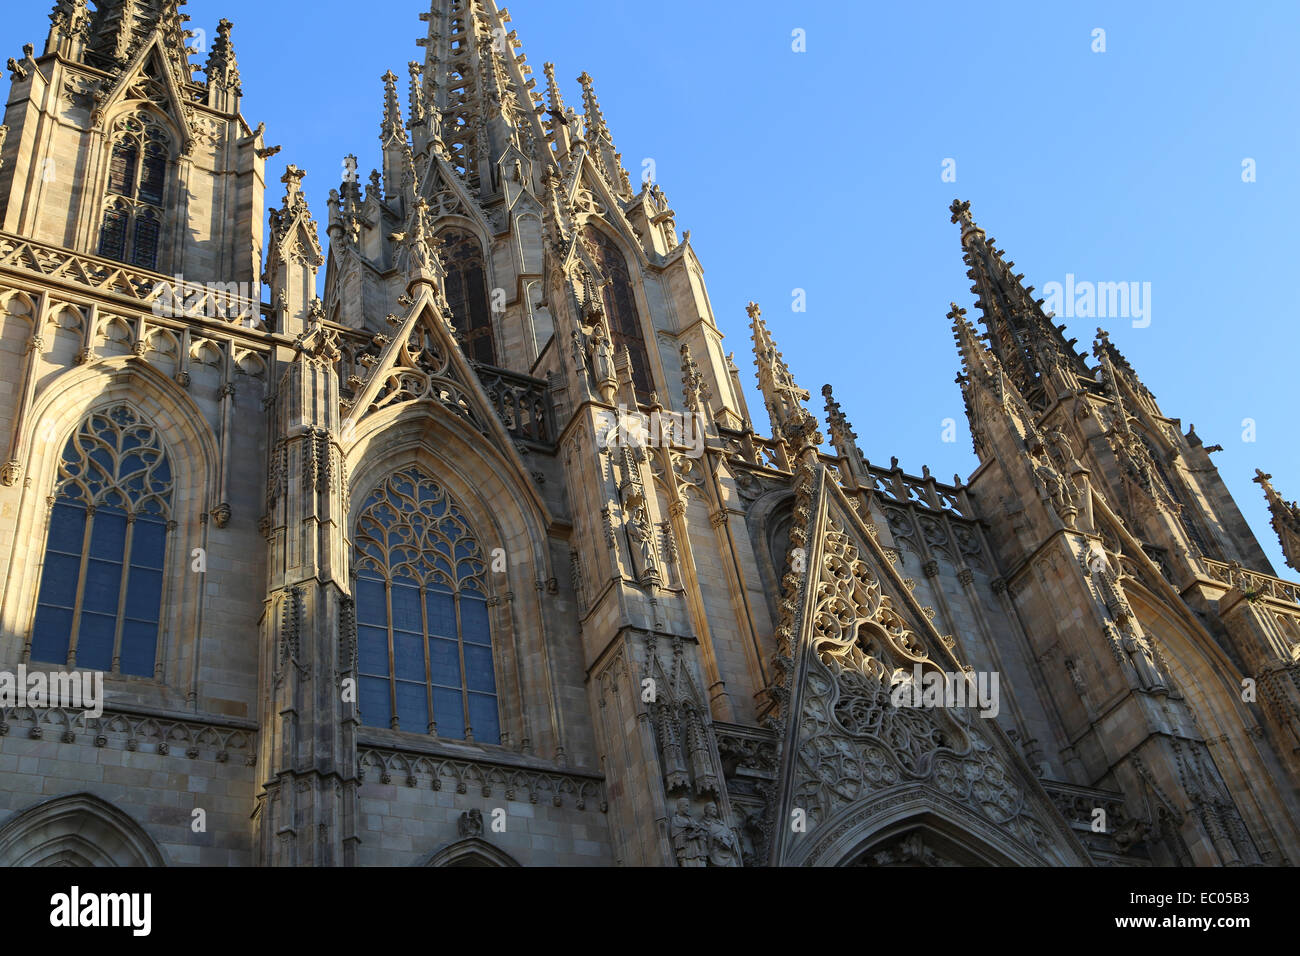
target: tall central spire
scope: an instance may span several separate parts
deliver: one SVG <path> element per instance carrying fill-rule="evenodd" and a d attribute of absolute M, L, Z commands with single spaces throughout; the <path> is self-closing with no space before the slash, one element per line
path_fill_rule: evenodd
<path fill-rule="evenodd" d="M 179 57 L 185 57 L 185 42 L 190 35 L 183 25 L 191 18 L 180 12 L 187 0 L 103 0 L 89 18 L 86 51 L 88 61 L 112 72 L 126 64 L 134 54 L 139 45 L 158 29 L 162 29 L 168 53 Z M 59 4 L 63 6 L 84 8 L 84 4 Z M 186 82 L 190 79 L 188 67 L 182 76 Z M 75 11 L 68 11 L 71 19 L 76 19 Z"/>
<path fill-rule="evenodd" d="M 423 124 L 413 126 L 415 153 L 422 156 L 430 145 L 438 147 L 475 191 L 485 197 L 499 190 L 496 164 L 511 146 L 532 157 L 543 138 L 532 91 L 535 84 L 524 55 L 516 50 L 517 34 L 507 30 L 510 15 L 491 0 L 433 0 L 429 12 L 420 15 L 427 26 L 427 35 L 417 42 L 426 49 L 419 98 L 427 115 Z"/>
<path fill-rule="evenodd" d="M 1067 388 L 1077 387 L 1077 379 L 1091 379 L 1086 361 L 1043 311 L 1041 302 L 1031 298 L 1032 287 L 1023 286 L 1024 276 L 1013 273 L 1014 262 L 1008 262 L 970 215 L 970 203 L 958 200 L 951 205 L 952 222 L 960 225 L 963 256 L 969 268 L 968 275 L 973 282 L 971 291 L 977 294 L 990 348 L 1021 392 L 1032 404 L 1045 405 L 1057 396 L 1048 383 L 1054 378 Z"/>

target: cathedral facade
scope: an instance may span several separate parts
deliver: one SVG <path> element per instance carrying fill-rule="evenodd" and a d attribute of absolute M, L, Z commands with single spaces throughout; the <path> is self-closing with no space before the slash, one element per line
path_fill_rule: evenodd
<path fill-rule="evenodd" d="M 979 467 L 951 484 L 868 462 L 828 385 L 820 418 L 751 303 L 752 356 L 727 352 L 694 249 L 660 186 L 631 180 L 586 73 L 579 107 L 567 105 L 551 63 L 536 77 L 495 0 L 433 0 L 408 82 L 383 76 L 382 167 L 365 177 L 352 156 L 319 226 L 296 167 L 268 186 L 266 131 L 245 121 L 231 23 L 221 20 L 202 66 L 190 60 L 181 0 L 57 0 L 44 50 L 13 60 L 0 149 L 0 760 L 0 865 L 619 865 L 652 866 L 997 865 L 1288 865 L 1300 857 L 1300 586 L 1277 577 L 1195 432 L 1168 415 L 1104 331 L 1081 353 L 959 201 L 950 209 L 983 332 L 957 303 L 949 314 Z M 1300 512 L 1259 475 L 1289 560 L 1300 561 Z M 103 680 L 97 706 L 66 699 L 70 674 Z"/>

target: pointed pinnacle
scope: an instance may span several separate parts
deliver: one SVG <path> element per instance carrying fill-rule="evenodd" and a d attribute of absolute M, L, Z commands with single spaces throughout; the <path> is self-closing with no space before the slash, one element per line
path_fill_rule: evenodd
<path fill-rule="evenodd" d="M 404 138 L 404 129 L 396 86 L 398 78 L 390 69 L 381 78 L 385 84 L 384 103 L 384 118 L 381 133 L 381 141 L 387 143 L 390 139 L 400 135 Z"/>
<path fill-rule="evenodd" d="M 843 412 L 840 403 L 834 399 L 832 386 L 826 383 L 821 390 L 825 400 L 825 406 L 831 442 L 838 448 L 848 442 L 854 441 L 858 437 Z"/>
<path fill-rule="evenodd" d="M 960 224 L 962 245 L 965 245 L 968 236 L 976 234 L 983 238 L 984 232 L 974 222 L 970 210 L 971 202 L 962 200 L 955 200 L 949 208 L 952 214 L 951 221 L 955 224 Z"/>
<path fill-rule="evenodd" d="M 594 90 L 594 80 L 585 70 L 578 79 L 583 89 L 583 99 L 588 129 L 596 134 L 609 138 L 609 133 Z"/>

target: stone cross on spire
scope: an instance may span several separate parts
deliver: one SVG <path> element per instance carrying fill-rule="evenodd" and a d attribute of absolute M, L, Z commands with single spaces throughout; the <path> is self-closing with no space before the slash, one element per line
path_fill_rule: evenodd
<path fill-rule="evenodd" d="M 1257 468 L 1254 480 L 1264 491 L 1271 515 L 1271 523 L 1279 538 L 1287 564 L 1294 570 L 1300 571 L 1300 507 L 1294 502 L 1286 502 L 1270 483 L 1272 476 Z"/>

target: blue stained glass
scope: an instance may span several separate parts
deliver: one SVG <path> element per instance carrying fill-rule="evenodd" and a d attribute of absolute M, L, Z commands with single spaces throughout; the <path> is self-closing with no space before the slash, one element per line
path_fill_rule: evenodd
<path fill-rule="evenodd" d="M 155 569 L 162 569 L 166 538 L 166 526 L 156 521 L 137 520 L 134 528 L 133 535 L 131 560 L 133 565 Z"/>
<path fill-rule="evenodd" d="M 434 638 L 429 640 L 430 652 L 430 664 L 433 683 L 449 687 L 458 688 L 462 685 L 458 644 L 453 640 L 445 640 Z"/>
<path fill-rule="evenodd" d="M 358 684 L 358 700 L 363 724 L 367 726 L 386 728 L 390 726 L 392 714 L 391 709 L 389 681 L 385 678 L 361 677 Z"/>
<path fill-rule="evenodd" d="M 47 553 L 38 601 L 42 605 L 54 605 L 70 609 L 75 603 L 80 565 L 80 556 Z"/>
<path fill-rule="evenodd" d="M 388 673 L 388 650 L 387 633 L 385 629 L 368 626 L 358 626 L 358 668 L 360 673 L 386 677 Z"/>
<path fill-rule="evenodd" d="M 429 721 L 428 712 L 427 688 L 422 679 L 419 683 L 400 681 L 396 682 L 398 713 L 401 728 L 404 732 L 427 733 Z"/>
<path fill-rule="evenodd" d="M 359 577 L 357 582 L 356 597 L 357 618 L 360 623 L 386 625 L 387 621 L 385 586 L 382 581 Z"/>
<path fill-rule="evenodd" d="M 394 631 L 395 677 L 401 680 L 419 681 L 423 687 L 426 674 L 422 635 Z"/>
<path fill-rule="evenodd" d="M 143 621 L 125 621 L 123 627 L 120 666 L 121 673 L 135 676 L 150 677 L 154 676 L 154 664 L 156 655 L 157 629 L 156 623 Z M 79 650 L 78 658 L 82 658 Z"/>
<path fill-rule="evenodd" d="M 80 556 L 83 550 L 86 512 L 83 507 L 60 503 L 54 506 L 51 513 L 48 542 L 48 549 L 66 554 Z"/>
<path fill-rule="evenodd" d="M 92 525 L 90 552 L 91 557 L 120 563 L 124 555 L 125 539 L 127 523 L 125 514 L 101 507 L 96 513 Z"/>
<path fill-rule="evenodd" d="M 86 611 L 111 615 L 117 615 L 122 573 L 121 564 L 106 561 L 90 560 L 87 564 L 83 595 L 83 607 Z"/>
<path fill-rule="evenodd" d="M 461 690 L 449 690 L 434 686 L 433 691 L 434 708 L 438 736 L 446 738 L 461 739 L 465 738 L 464 707 Z"/>
<path fill-rule="evenodd" d="M 363 721 L 370 726 L 390 726 L 393 694 L 402 731 L 423 734 L 428 723 L 426 694 L 432 694 L 438 736 L 450 739 L 465 738 L 465 707 L 473 707 L 476 741 L 500 743 L 489 609 L 483 586 L 467 578 L 486 566 L 470 526 L 436 482 L 415 468 L 390 477 L 369 499 L 356 525 L 357 596 L 359 655 L 368 689 L 363 689 Z M 395 673 L 389 673 L 386 652 L 391 627 Z"/>
<path fill-rule="evenodd" d="M 106 671 L 111 670 L 116 622 L 115 616 L 90 613 L 83 610 L 80 625 L 76 655 L 76 663 L 77 667 Z"/>
<path fill-rule="evenodd" d="M 393 629 L 422 634 L 423 628 L 418 588 L 394 583 L 391 590 L 393 621 Z"/>
<path fill-rule="evenodd" d="M 462 596 L 460 604 L 462 624 L 462 633 L 466 642 L 491 646 L 491 642 L 488 612 L 486 602 Z"/>
<path fill-rule="evenodd" d="M 475 741 L 482 743 L 500 744 L 499 718 L 496 697 L 472 693 L 469 696 L 469 705 L 470 719 Z"/>
<path fill-rule="evenodd" d="M 434 636 L 456 638 L 456 620 L 454 598 L 449 592 L 434 589 L 426 593 L 426 606 L 428 619 L 429 635 Z"/>
<path fill-rule="evenodd" d="M 163 581 L 162 572 L 153 570 L 133 567 L 129 573 L 125 614 L 128 619 L 147 622 L 157 622 L 159 618 Z"/>
<path fill-rule="evenodd" d="M 33 661 L 62 664 L 66 663 L 70 641 L 73 613 L 70 609 L 57 608 L 41 605 L 38 609 L 33 629 L 31 655 Z"/>
<path fill-rule="evenodd" d="M 493 667 L 492 653 L 490 648 L 466 644 L 464 648 L 465 666 L 469 690 L 490 693 L 495 693 L 495 677 Z"/>

